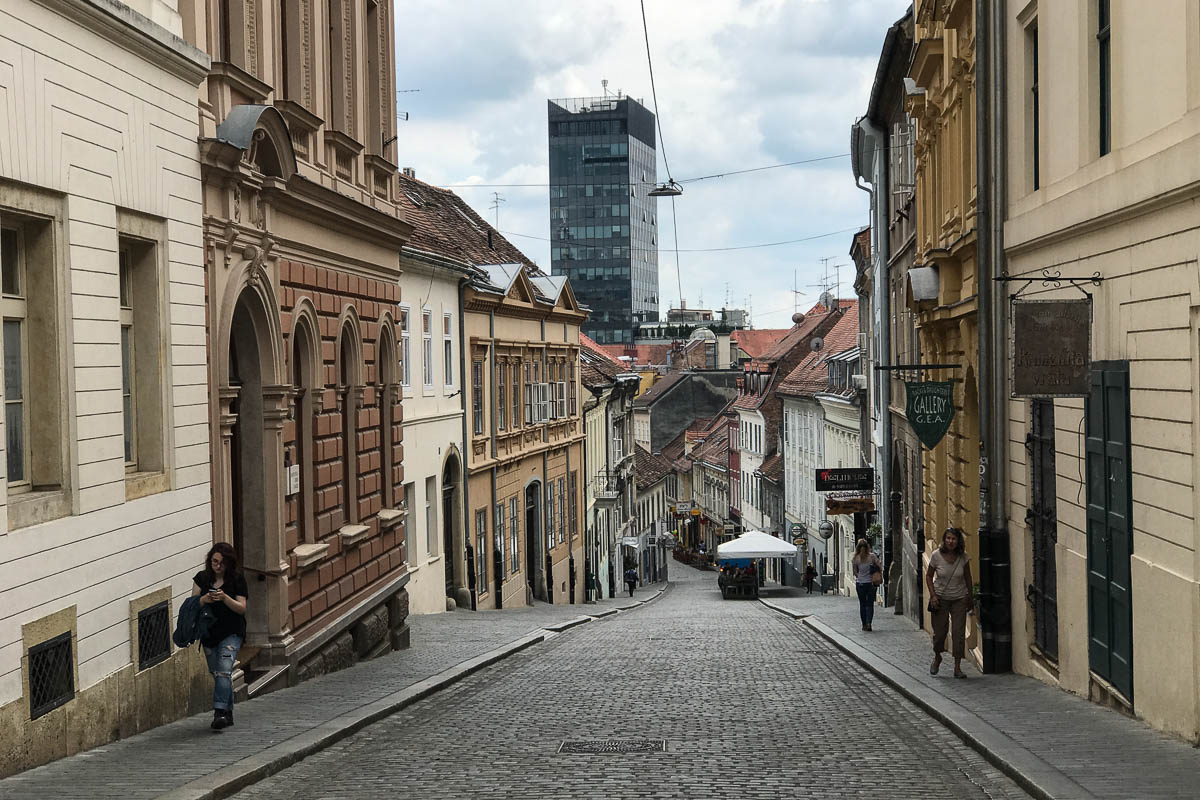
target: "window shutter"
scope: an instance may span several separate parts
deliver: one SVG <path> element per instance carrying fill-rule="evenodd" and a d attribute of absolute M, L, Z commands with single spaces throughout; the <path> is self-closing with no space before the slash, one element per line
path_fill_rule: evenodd
<path fill-rule="evenodd" d="M 561 381 L 556 385 L 557 393 L 557 401 L 558 405 L 557 414 L 558 418 L 564 418 L 567 416 L 566 401 L 566 383 Z"/>

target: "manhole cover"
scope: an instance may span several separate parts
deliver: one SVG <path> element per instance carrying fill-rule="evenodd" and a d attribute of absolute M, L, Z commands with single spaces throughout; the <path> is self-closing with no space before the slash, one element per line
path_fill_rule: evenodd
<path fill-rule="evenodd" d="M 649 753 L 666 751 L 666 740 L 628 739 L 630 740 L 568 740 L 561 742 L 557 752 L 563 754 Z"/>

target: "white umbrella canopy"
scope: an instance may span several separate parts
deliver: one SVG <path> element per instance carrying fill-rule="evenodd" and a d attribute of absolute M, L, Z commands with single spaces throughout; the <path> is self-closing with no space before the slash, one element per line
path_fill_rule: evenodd
<path fill-rule="evenodd" d="M 718 546 L 718 559 L 745 559 L 791 557 L 796 556 L 797 546 L 762 531 L 747 531 L 732 541 L 724 543 Z"/>

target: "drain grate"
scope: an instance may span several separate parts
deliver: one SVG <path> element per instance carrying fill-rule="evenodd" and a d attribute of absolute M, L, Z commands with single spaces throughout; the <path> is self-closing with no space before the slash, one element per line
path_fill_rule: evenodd
<path fill-rule="evenodd" d="M 560 743 L 556 753 L 565 754 L 612 754 L 643 753 L 666 752 L 666 740 L 654 739 L 611 739 L 607 740 L 566 740 Z"/>

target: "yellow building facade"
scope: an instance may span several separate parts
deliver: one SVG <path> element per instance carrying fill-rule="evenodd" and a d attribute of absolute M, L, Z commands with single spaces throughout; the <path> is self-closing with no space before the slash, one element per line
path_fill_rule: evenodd
<path fill-rule="evenodd" d="M 961 365 L 956 369 L 926 371 L 925 380 L 954 380 L 955 418 L 943 441 L 923 454 L 925 542 L 922 564 L 939 545 L 942 531 L 952 525 L 966 532 L 966 547 L 974 565 L 978 565 L 979 489 L 978 333 L 977 316 L 977 188 L 975 158 L 975 80 L 974 3 L 970 0 L 917 0 L 914 4 L 914 53 L 909 75 L 918 88 L 908 96 L 908 109 L 916 128 L 914 145 L 917 241 L 914 272 L 934 283 L 936 290 L 923 293 L 910 285 L 908 299 L 916 314 L 923 363 Z M 979 638 L 974 617 L 968 620 L 968 647 L 979 660 Z"/>
<path fill-rule="evenodd" d="M 519 607 L 534 598 L 553 603 L 584 602 L 584 482 L 587 478 L 579 378 L 579 328 L 587 315 L 577 304 L 566 278 L 534 275 L 523 263 L 477 267 L 478 274 L 463 290 L 467 461 L 466 534 L 472 566 L 478 608 Z"/>

